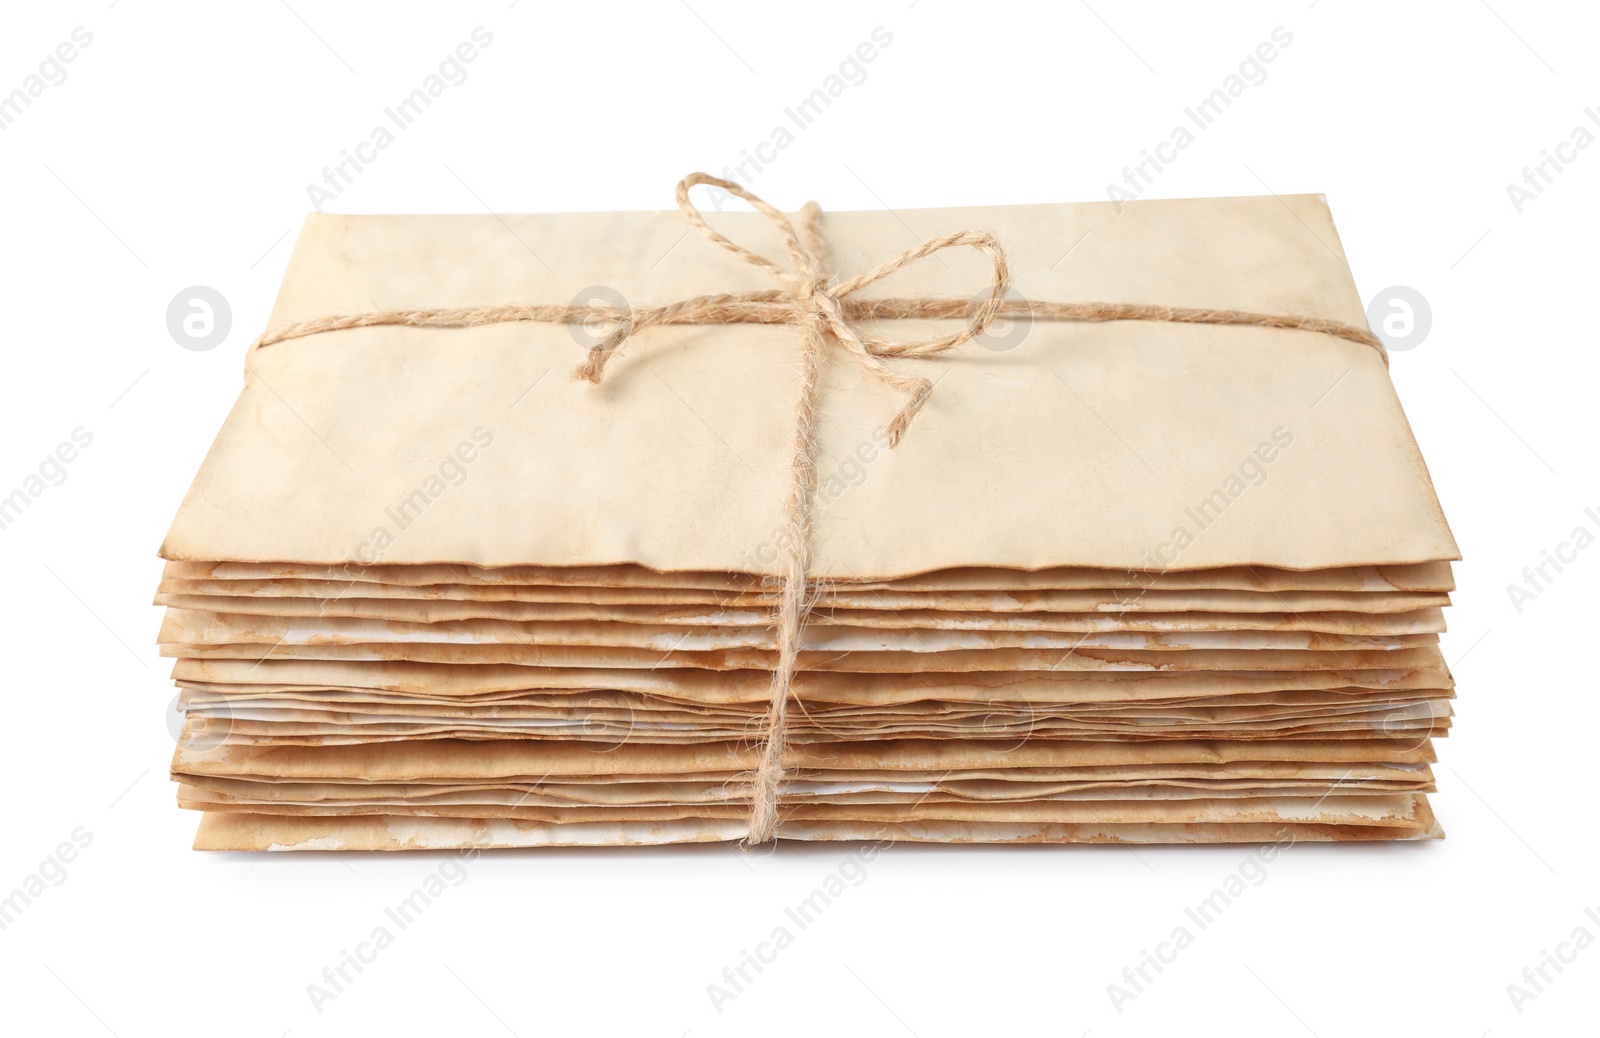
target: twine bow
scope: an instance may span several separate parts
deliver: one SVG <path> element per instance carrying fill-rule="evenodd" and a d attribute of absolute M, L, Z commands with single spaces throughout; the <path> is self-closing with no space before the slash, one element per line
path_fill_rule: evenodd
<path fill-rule="evenodd" d="M 843 345 L 882 380 L 908 397 L 887 428 L 890 447 L 896 446 L 933 391 L 931 380 L 897 373 L 882 363 L 885 357 L 929 357 L 974 340 L 999 317 L 1098 321 L 1125 320 L 1236 325 L 1290 329 L 1326 334 L 1370 346 L 1388 363 L 1382 344 L 1369 330 L 1319 318 L 1222 309 L 1169 307 L 1145 304 L 1007 301 L 1011 275 L 999 240 L 989 232 L 963 231 L 929 239 L 865 273 L 844 280 L 830 276 L 819 226 L 821 211 L 814 201 L 802 208 L 798 229 L 783 213 L 736 183 L 695 172 L 677 184 L 676 200 L 687 222 L 709 241 L 770 274 L 779 287 L 772 290 L 704 295 L 644 308 L 510 304 L 468 308 L 403 310 L 314 318 L 261 335 L 250 350 L 327 331 L 384 325 L 464 327 L 519 321 L 576 324 L 598 319 L 614 321 L 612 332 L 591 348 L 574 376 L 598 385 L 607 366 L 634 333 L 656 324 L 792 324 L 802 331 L 803 366 L 791 461 L 792 482 L 783 508 L 786 531 L 779 605 L 774 617 L 777 651 L 763 726 L 760 760 L 751 778 L 751 805 L 746 843 L 754 846 L 774 839 L 787 743 L 787 711 L 796 673 L 800 641 L 811 599 L 807 575 L 815 492 L 820 372 L 829 339 Z M 956 246 L 969 246 L 986 254 L 992 265 L 988 296 L 980 302 L 957 298 L 851 299 L 853 293 L 923 258 Z M 746 249 L 711 228 L 689 198 L 689 189 L 705 183 L 743 199 L 772 222 L 782 237 L 790 264 L 786 268 Z M 868 334 L 857 321 L 906 318 L 967 318 L 965 326 L 956 332 L 922 340 L 896 340 Z"/>
<path fill-rule="evenodd" d="M 744 321 L 796 323 L 804 332 L 807 361 L 806 385 L 816 381 L 810 363 L 822 353 L 829 335 L 859 357 L 880 379 L 909 396 L 888 427 L 889 442 L 895 446 L 932 391 L 929 379 L 895 373 L 878 358 L 888 356 L 925 356 L 955 348 L 981 335 L 1002 312 L 1011 283 L 1005 254 L 995 234 L 981 231 L 963 231 L 929 239 L 865 273 L 844 280 L 827 274 L 825 247 L 819 231 L 820 207 L 811 201 L 801 210 L 799 229 L 780 211 L 738 184 L 703 173 L 693 173 L 677 184 L 676 201 L 687 222 L 706 239 L 771 275 L 780 287 L 772 291 L 700 296 L 673 303 L 619 313 L 612 331 L 592 348 L 575 375 L 588 382 L 600 383 L 607 363 L 636 331 L 660 323 L 732 323 Z M 853 323 L 863 316 L 882 316 L 870 307 L 860 307 L 847 317 L 844 299 L 853 293 L 923 258 L 956 246 L 970 246 L 985 254 L 993 266 L 988 296 L 973 310 L 967 300 L 922 301 L 942 316 L 968 316 L 968 325 L 955 333 L 923 340 L 887 339 L 864 332 Z M 790 262 L 788 269 L 740 246 L 710 227 L 689 196 L 690 188 L 705 183 L 743 199 L 769 220 L 781 234 Z"/>
<path fill-rule="evenodd" d="M 738 184 L 696 172 L 678 183 L 677 204 L 692 227 L 713 243 L 771 274 L 780 287 L 775 291 L 738 295 L 708 296 L 641 310 L 622 317 L 609 335 L 591 348 L 576 377 L 598 383 L 609 360 L 634 332 L 653 324 L 708 316 L 709 311 L 777 305 L 802 332 L 803 370 L 791 461 L 791 486 L 784 505 L 785 540 L 780 598 L 774 621 L 777 653 L 761 740 L 761 757 L 753 775 L 747 844 L 760 844 L 773 839 L 784 771 L 783 756 L 787 746 L 787 708 L 792 695 L 801 637 L 810 600 L 807 576 L 813 500 L 815 496 L 819 386 L 821 366 L 829 336 L 857 355 L 879 378 L 909 395 L 887 428 L 892 448 L 931 395 L 932 383 L 923 377 L 898 375 L 882 363 L 881 356 L 927 355 L 954 348 L 980 335 L 999 314 L 1011 282 L 1005 254 L 994 234 L 970 230 L 929 239 L 868 272 L 845 280 L 833 279 L 825 270 L 825 249 L 818 227 L 820 208 L 813 202 L 804 206 L 798 231 L 785 215 Z M 842 300 L 850 294 L 942 249 L 968 245 L 984 253 L 992 263 L 990 291 L 960 331 L 926 340 L 900 341 L 865 334 L 846 318 Z M 690 187 L 706 183 L 745 199 L 780 231 L 791 265 L 786 269 L 748 250 L 709 227 L 689 197 Z"/>

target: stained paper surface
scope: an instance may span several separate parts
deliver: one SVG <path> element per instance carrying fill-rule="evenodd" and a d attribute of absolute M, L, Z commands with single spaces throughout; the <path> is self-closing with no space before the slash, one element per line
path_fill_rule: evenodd
<path fill-rule="evenodd" d="M 1378 352 L 1329 335 L 1250 327 L 1037 320 L 1011 349 L 975 347 L 889 365 L 936 380 L 935 394 L 898 450 L 885 450 L 881 431 L 901 401 L 841 352 L 826 368 L 819 474 L 845 489 L 821 495 L 812 574 L 821 578 L 896 577 L 961 566 L 1186 569 L 1252 564 L 1298 569 L 1436 561 L 1458 554 Z M 584 352 L 567 325 L 517 323 L 462 329 L 383 327 L 337 331 L 271 345 L 252 354 L 250 376 L 163 547 L 170 559 L 554 567 L 635 564 L 662 571 L 774 572 L 797 389 L 797 331 L 780 325 L 679 326 L 644 329 L 597 387 L 570 377 Z M 1017 207 L 825 214 L 823 228 L 840 271 L 866 270 L 911 244 L 902 217 L 924 237 L 971 228 L 994 230 L 1006 246 L 1018 291 L 1029 299 L 1221 307 L 1317 317 L 1363 326 L 1365 318 L 1325 203 L 1317 196 L 1186 201 Z M 503 302 L 564 303 L 598 284 L 641 306 L 706 293 L 773 288 L 762 273 L 689 233 L 677 212 L 528 216 L 310 216 L 268 327 L 334 314 Z M 862 296 L 973 296 L 989 283 L 979 254 L 948 249 L 862 291 Z M 770 226 L 758 215 L 713 216 L 720 231 L 771 256 L 783 255 Z M 906 338 L 950 323 L 899 321 L 894 331 Z"/>

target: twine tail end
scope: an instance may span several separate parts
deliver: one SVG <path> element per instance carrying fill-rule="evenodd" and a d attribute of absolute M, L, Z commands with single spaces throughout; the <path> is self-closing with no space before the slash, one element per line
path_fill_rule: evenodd
<path fill-rule="evenodd" d="M 920 412 L 931 394 L 934 385 L 926 379 L 918 379 L 911 397 L 889 424 L 886 430 L 890 449 L 898 447 L 910 424 Z"/>
<path fill-rule="evenodd" d="M 740 842 L 740 846 L 746 849 L 750 849 L 773 842 L 775 828 L 771 820 L 767 820 L 760 829 L 752 828 L 749 832 Z"/>
<path fill-rule="evenodd" d="M 742 846 L 749 848 L 772 842 L 775 837 L 777 785 L 763 782 L 759 778 L 755 789 L 747 834 L 741 842 Z"/>
<path fill-rule="evenodd" d="M 770 733 L 763 749 L 762 759 L 754 774 L 751 795 L 751 808 L 747 833 L 741 844 L 748 848 L 771 842 L 775 837 L 778 801 L 784 776 L 782 760 L 782 731 Z"/>
<path fill-rule="evenodd" d="M 631 334 L 634 328 L 633 320 L 624 319 L 620 321 L 604 339 L 590 347 L 584 362 L 574 372 L 574 379 L 598 385 L 602 380 L 605 367 Z"/>

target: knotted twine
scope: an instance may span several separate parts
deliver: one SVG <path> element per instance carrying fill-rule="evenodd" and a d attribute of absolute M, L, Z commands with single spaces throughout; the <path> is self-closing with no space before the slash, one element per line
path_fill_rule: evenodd
<path fill-rule="evenodd" d="M 578 324 L 596 320 L 613 322 L 611 333 L 591 347 L 573 376 L 598 385 L 607 365 L 635 333 L 655 324 L 793 324 L 801 333 L 802 369 L 790 463 L 791 485 L 784 503 L 785 548 L 781 562 L 781 592 L 773 621 L 777 652 L 762 731 L 760 760 L 751 777 L 751 803 L 746 843 L 755 846 L 774 839 L 787 749 L 787 717 L 810 600 L 810 537 L 816 488 L 820 376 L 828 342 L 840 343 L 877 377 L 906 394 L 906 401 L 886 428 L 889 445 L 895 448 L 932 393 L 932 381 L 895 372 L 881 358 L 928 358 L 976 339 L 997 319 L 1131 320 L 1266 327 L 1328 334 L 1375 348 L 1387 366 L 1387 352 L 1369 330 L 1319 318 L 1233 310 L 1090 302 L 1060 303 L 1008 299 L 1010 275 L 1005 253 L 995 234 L 966 230 L 929 239 L 865 273 L 844 280 L 828 274 L 818 203 L 808 202 L 800 212 L 798 229 L 784 214 L 735 182 L 696 172 L 678 183 L 675 200 L 690 226 L 709 241 L 772 276 L 775 290 L 701 295 L 645 308 L 510 304 L 471 308 L 401 310 L 315 318 L 261 335 L 250 350 L 324 332 L 374 326 L 467 327 L 520 321 Z M 956 298 L 910 298 L 850 299 L 855 292 L 923 258 L 960 245 L 980 250 L 992 263 L 988 295 L 980 302 Z M 688 195 L 693 185 L 711 185 L 742 199 L 767 218 L 780 233 L 790 263 L 784 267 L 738 245 L 709 226 Z M 869 320 L 967 318 L 962 330 L 918 341 L 885 338 L 863 331 L 857 323 Z"/>

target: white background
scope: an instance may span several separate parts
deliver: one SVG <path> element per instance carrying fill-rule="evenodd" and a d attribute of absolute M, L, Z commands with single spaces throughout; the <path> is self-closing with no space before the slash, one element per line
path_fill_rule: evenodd
<path fill-rule="evenodd" d="M 13 8 L 0 35 L 0 95 L 14 88 L 79 25 L 94 41 L 0 136 L 0 299 L 5 303 L 0 495 L 12 491 L 78 425 L 95 440 L 0 538 L 8 670 L 0 894 L 21 882 L 79 825 L 94 841 L 0 936 L 0 1029 L 8 1033 L 247 1035 L 502 1033 L 957 1035 L 1015 1029 L 1068 1036 L 1202 1032 L 1485 1035 L 1593 1033 L 1600 947 L 1587 949 L 1519 1013 L 1506 988 L 1581 925 L 1600 939 L 1592 795 L 1596 689 L 1590 666 L 1600 550 L 1587 551 L 1518 614 L 1506 588 L 1600 509 L 1594 462 L 1594 240 L 1600 146 L 1586 150 L 1518 213 L 1506 189 L 1581 124 L 1600 97 L 1592 50 L 1598 25 L 1581 4 L 1311 2 L 1216 5 L 876 3 L 767 5 L 710 0 L 610 8 L 601 4 L 165 4 L 123 1 Z M 243 348 L 261 330 L 307 203 L 307 188 L 480 24 L 494 37 L 470 70 L 328 208 L 355 213 L 667 208 L 680 175 L 737 163 L 879 25 L 894 37 L 868 71 L 754 181 L 756 191 L 789 210 L 812 196 L 833 209 L 1096 200 L 1280 25 L 1294 42 L 1146 192 L 1145 197 L 1326 192 L 1364 299 L 1401 284 L 1430 301 L 1434 323 L 1424 343 L 1393 358 L 1393 376 L 1465 556 L 1443 649 L 1459 680 L 1458 727 L 1441 745 L 1435 806 L 1449 839 L 1429 846 L 1293 847 L 1120 1014 L 1106 992 L 1241 863 L 1248 848 L 904 848 L 887 851 L 736 1000 L 715 1011 L 706 989 L 841 864 L 846 847 L 792 847 L 748 855 L 726 847 L 486 855 L 319 1015 L 306 990 L 442 860 L 440 856 L 209 855 L 188 850 L 197 818 L 173 806 L 166 663 L 155 654 L 157 544 L 241 382 Z M 169 300 L 198 283 L 232 301 L 233 332 L 209 353 L 180 349 L 165 327 Z"/>

